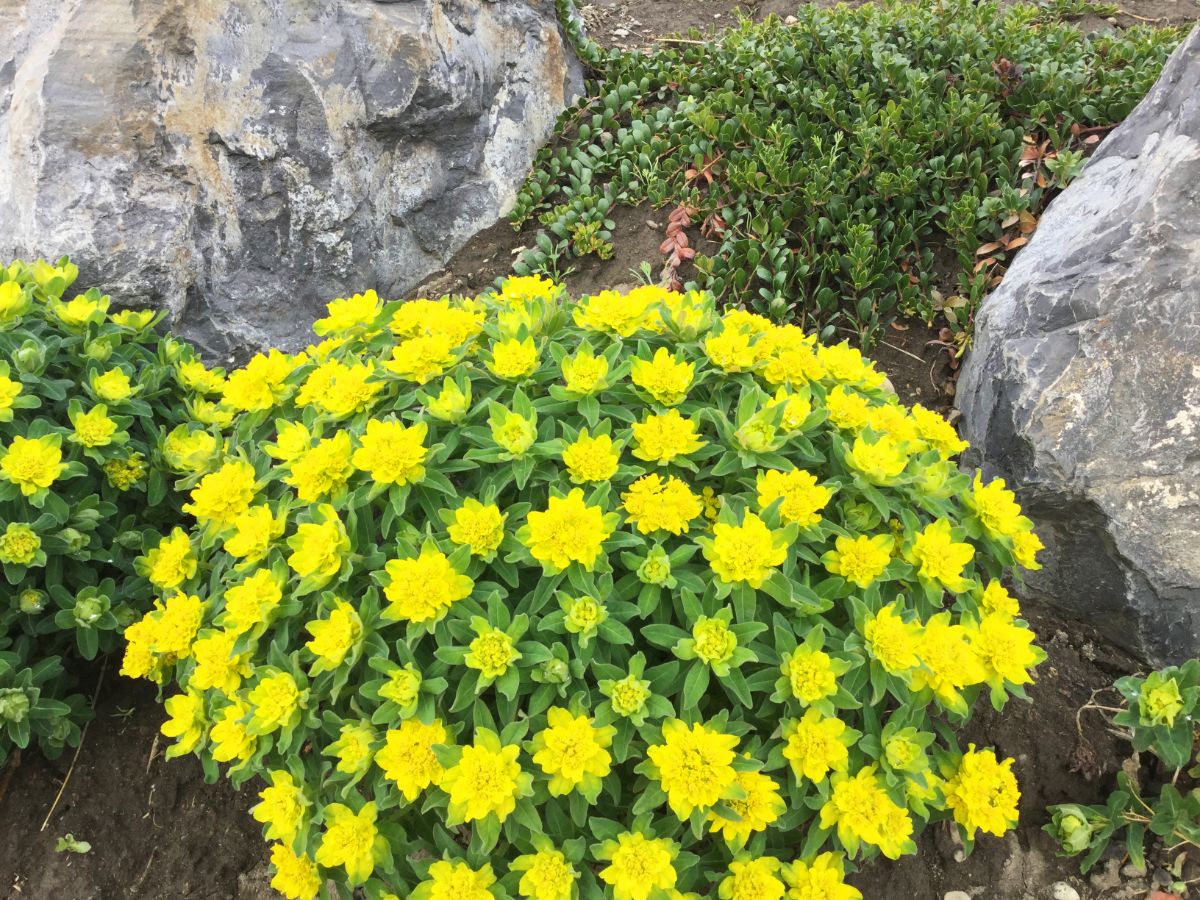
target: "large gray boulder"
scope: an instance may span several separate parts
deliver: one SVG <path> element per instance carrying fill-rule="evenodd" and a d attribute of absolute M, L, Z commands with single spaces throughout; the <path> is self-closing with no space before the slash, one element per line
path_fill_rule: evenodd
<path fill-rule="evenodd" d="M 509 209 L 537 149 L 551 135 L 557 115 L 581 88 L 581 70 L 560 36 L 551 0 L 27 0 L 0 0 L 0 257 L 71 255 L 82 269 L 82 282 L 101 285 L 123 303 L 165 306 L 177 328 L 221 356 L 259 345 L 302 345 L 325 300 L 369 287 L 397 296 L 437 269 L 475 233 Z"/>
<path fill-rule="evenodd" d="M 976 326 L 975 348 L 963 370 L 958 395 L 967 437 L 986 473 L 1009 478 L 1046 544 L 1042 569 L 1027 576 L 1028 590 L 1100 629 L 1108 638 L 1156 664 L 1200 655 L 1200 32 L 1198 28 L 1173 55 L 1150 94 L 1100 147 L 1079 178 L 1050 205 L 1029 245 L 1020 253 L 998 290 L 986 300 Z"/>

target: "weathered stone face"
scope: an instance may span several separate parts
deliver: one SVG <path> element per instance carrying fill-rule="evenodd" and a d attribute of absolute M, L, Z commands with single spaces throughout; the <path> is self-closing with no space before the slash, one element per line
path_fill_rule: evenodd
<path fill-rule="evenodd" d="M 392 297 L 413 286 L 510 207 L 537 149 L 550 135 L 557 115 L 580 89 L 580 70 L 557 29 L 552 0 L 92 0 L 0 0 L 0 257 L 71 255 L 80 266 L 82 282 L 104 285 L 121 303 L 167 307 L 175 327 L 221 357 L 259 345 L 302 346 L 326 300 L 371 286 Z"/>
<path fill-rule="evenodd" d="M 1010 478 L 1046 544 L 1043 569 L 1028 576 L 1029 589 L 1092 624 L 1117 643 L 1156 663 L 1200 655 L 1200 28 L 1175 53 L 1151 93 L 1097 151 L 1080 178 L 1051 204 L 1030 244 L 1021 252 L 999 289 L 985 302 L 958 394 L 967 436 L 986 471 Z"/>

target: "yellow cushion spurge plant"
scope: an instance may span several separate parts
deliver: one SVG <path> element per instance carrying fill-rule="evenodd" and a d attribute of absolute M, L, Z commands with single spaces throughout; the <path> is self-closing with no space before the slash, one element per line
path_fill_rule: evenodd
<path fill-rule="evenodd" d="M 130 629 L 125 671 L 174 685 L 171 732 L 216 775 L 221 762 L 234 782 L 263 779 L 255 815 L 274 844 L 276 884 L 288 897 L 311 900 L 327 881 L 377 900 L 390 897 L 664 900 L 681 897 L 860 897 L 846 880 L 865 859 L 914 853 L 916 836 L 929 821 L 954 822 L 965 841 L 1012 827 L 1019 794 L 1010 764 L 985 749 L 961 751 L 949 737 L 985 693 L 997 707 L 1021 691 L 1042 656 L 1001 581 L 1018 561 L 1035 566 L 1032 532 L 1003 484 L 977 486 L 951 459 L 961 445 L 940 417 L 903 408 L 870 363 L 849 347 L 823 347 L 797 329 L 736 310 L 719 315 L 710 296 L 645 287 L 570 301 L 552 281 L 530 275 L 480 297 L 333 305 L 316 329 L 326 340 L 302 355 L 263 354 L 235 373 L 176 441 L 192 530 L 165 531 L 143 560 L 160 605 Z M 236 412 L 221 425 L 212 409 Z M 216 445 L 190 436 L 220 433 Z"/>
<path fill-rule="evenodd" d="M 177 497 L 169 491 L 161 436 L 185 417 L 185 401 L 204 396 L 191 383 L 203 373 L 209 389 L 222 377 L 193 361 L 185 346 L 156 334 L 160 314 L 122 310 L 96 289 L 74 289 L 78 269 L 65 258 L 55 262 L 11 263 L 0 270 L 0 764 L 11 748 L 36 744 L 51 756 L 78 740 L 87 707 L 63 674 L 62 656 L 91 658 L 116 648 L 118 632 L 153 606 L 154 591 L 174 591 L 197 573 L 198 557 L 185 530 L 170 527 L 182 519 Z M 192 466 L 217 457 L 218 437 L 195 425 L 196 439 L 176 449 Z M 187 696 L 175 702 L 172 712 L 182 746 L 203 733 L 186 724 Z M 137 562 L 147 536 L 152 549 L 142 569 Z M 158 533 L 166 527 L 170 539 L 161 542 Z"/>

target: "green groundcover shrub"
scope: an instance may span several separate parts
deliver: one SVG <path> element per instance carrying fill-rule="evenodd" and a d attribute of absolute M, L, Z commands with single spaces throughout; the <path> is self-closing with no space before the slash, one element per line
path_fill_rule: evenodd
<path fill-rule="evenodd" d="M 138 563 L 160 596 L 152 612 L 128 628 L 123 673 L 178 686 L 165 701 L 172 755 L 195 752 L 213 778 L 222 763 L 236 784 L 258 775 L 266 782 L 253 813 L 273 841 L 274 887 L 296 899 L 358 884 L 370 898 L 727 898 L 859 898 L 843 878 L 858 860 L 915 852 L 914 837 L 927 822 L 952 819 L 968 846 L 979 831 L 999 835 L 1015 824 L 1019 792 L 1010 760 L 955 742 L 954 731 L 984 694 L 998 708 L 1025 685 L 1043 655 L 1001 580 L 1014 566 L 1035 567 L 1039 540 L 1004 484 L 959 472 L 953 458 L 964 446 L 946 421 L 928 409 L 902 407 L 875 368 L 848 345 L 822 346 L 803 332 L 736 309 L 718 316 L 711 295 L 645 288 L 570 301 L 547 279 L 515 277 L 485 297 L 384 303 L 372 292 L 333 302 L 315 328 L 325 341 L 294 357 L 272 350 L 226 378 L 219 407 L 231 420 L 181 425 L 183 438 L 217 446 L 181 484 L 194 525 L 169 531 Z"/>
<path fill-rule="evenodd" d="M 716 250 L 695 256 L 696 285 L 780 321 L 793 321 L 828 338 L 835 328 L 853 329 L 868 346 L 899 310 L 931 319 L 942 308 L 951 325 L 966 329 L 993 276 L 990 266 L 977 270 L 977 249 L 991 242 L 1001 262 L 1019 246 L 1050 194 L 1080 171 L 1091 135 L 1072 129 L 1120 122 L 1148 90 L 1181 34 L 1175 29 L 1130 28 L 1116 35 L 1088 35 L 1050 10 L 1025 4 L 947 0 L 931 3 L 868 3 L 854 8 L 799 4 L 791 26 L 775 18 L 730 29 L 712 39 L 658 44 L 651 52 L 604 50 L 584 39 L 564 0 L 559 9 L 594 73 L 582 100 L 560 118 L 557 141 L 543 150 L 510 218 L 517 227 L 535 218 L 544 227 L 515 270 L 565 273 L 572 257 L 612 253 L 612 208 L 619 203 L 691 208 L 690 220 L 717 241 Z M 958 295 L 938 299 L 934 292 L 936 246 L 949 247 L 959 273 Z"/>
<path fill-rule="evenodd" d="M 77 742 L 87 708 L 64 669 L 63 658 L 77 655 L 89 660 L 116 647 L 117 632 L 151 606 L 151 590 L 134 572 L 133 561 L 142 551 L 143 537 L 180 518 L 179 503 L 169 496 L 158 449 L 161 424 L 172 416 L 185 417 L 178 379 L 187 378 L 182 348 L 154 333 L 159 316 L 151 312 L 109 311 L 110 300 L 94 289 L 64 300 L 78 269 L 64 258 L 55 264 L 15 262 L 0 269 L 0 764 L 14 746 L 24 748 L 33 740 L 50 756 Z"/>

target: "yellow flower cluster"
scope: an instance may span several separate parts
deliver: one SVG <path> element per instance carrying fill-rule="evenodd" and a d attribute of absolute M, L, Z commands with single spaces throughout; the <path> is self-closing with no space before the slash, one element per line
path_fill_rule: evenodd
<path fill-rule="evenodd" d="M 162 599 L 129 633 L 126 674 L 178 682 L 167 727 L 178 749 L 231 765 L 234 780 L 265 779 L 254 814 L 274 842 L 275 886 L 289 897 L 311 900 L 327 879 L 379 897 L 570 900 L 586 889 L 616 898 L 859 898 L 848 880 L 859 857 L 911 853 L 926 821 L 951 818 L 966 840 L 1012 827 L 1017 791 L 1011 764 L 982 749 L 960 754 L 938 742 L 935 718 L 961 720 L 984 690 L 997 705 L 1022 692 L 1042 656 L 1004 579 L 1014 565 L 1036 566 L 1034 533 L 1005 486 L 958 473 L 953 457 L 964 445 L 935 411 L 903 407 L 862 353 L 737 309 L 718 314 L 711 296 L 646 287 L 598 293 L 571 305 L 553 281 L 528 275 L 480 297 L 386 302 L 370 292 L 333 302 L 315 329 L 324 342 L 300 354 L 264 353 L 221 380 L 193 367 L 180 372 L 209 405 L 164 437 L 163 455 L 180 479 L 194 527 L 167 532 L 137 563 Z"/>

